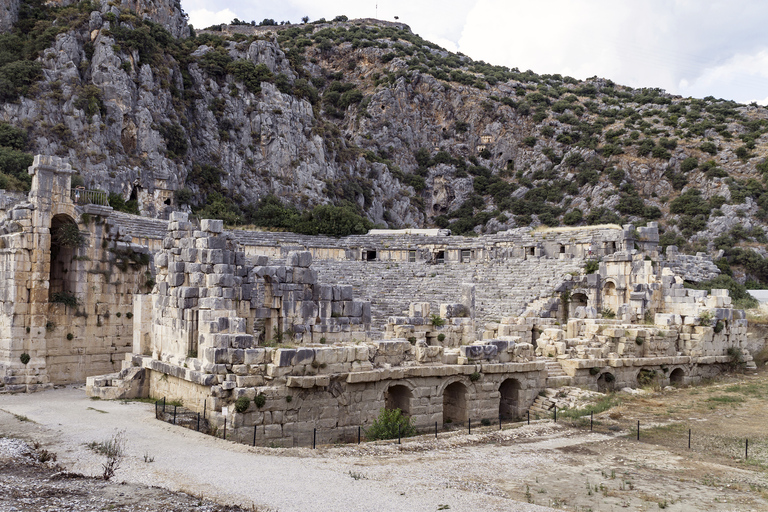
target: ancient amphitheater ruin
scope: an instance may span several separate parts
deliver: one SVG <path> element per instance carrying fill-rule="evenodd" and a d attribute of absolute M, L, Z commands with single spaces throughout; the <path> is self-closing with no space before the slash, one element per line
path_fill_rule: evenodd
<path fill-rule="evenodd" d="M 214 426 L 228 418 L 231 435 L 264 443 L 293 443 L 297 432 L 328 429 L 342 436 L 370 424 L 383 408 L 400 408 L 419 426 L 478 418 L 522 417 L 543 389 L 568 385 L 603 391 L 615 387 L 636 386 L 639 378 L 652 378 L 662 385 L 691 383 L 721 371 L 742 350 L 748 362 L 745 312 L 733 309 L 727 290 L 702 291 L 685 288 L 683 282 L 711 279 L 719 270 L 705 255 L 683 256 L 672 247 L 659 254 L 657 227 L 609 226 L 534 231 L 523 229 L 476 237 L 456 237 L 443 230 L 376 231 L 340 239 L 269 232 L 224 230 L 220 220 L 190 220 L 186 213 L 172 213 L 169 222 L 114 212 L 98 192 L 71 189 L 72 168 L 55 157 L 37 156 L 30 170 L 34 180 L 28 199 L 6 207 L 0 229 L 2 283 L 0 325 L 0 370 L 4 392 L 28 392 L 86 380 L 88 394 L 104 398 L 167 397 L 205 415 Z M 247 409 L 238 412 L 231 406 L 240 396 L 249 398 Z"/>

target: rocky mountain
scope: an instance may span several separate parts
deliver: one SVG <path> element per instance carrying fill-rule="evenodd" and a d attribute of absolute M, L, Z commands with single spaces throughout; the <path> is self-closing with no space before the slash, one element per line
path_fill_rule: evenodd
<path fill-rule="evenodd" d="M 177 207 L 200 215 L 268 227 L 335 234 L 363 231 L 374 224 L 392 227 L 448 227 L 455 233 L 489 232 L 530 225 L 567 225 L 659 221 L 664 245 L 676 244 L 688 252 L 709 251 L 744 270 L 740 277 L 768 281 L 768 265 L 764 264 L 768 199 L 765 187 L 768 110 L 713 98 L 681 98 L 657 89 L 633 89 L 596 77 L 585 81 L 495 66 L 446 51 L 412 33 L 406 25 L 373 20 L 326 19 L 299 25 L 227 25 L 192 31 L 177 0 L 68 3 L 19 0 L 0 0 L 5 32 L 0 37 L 0 187 L 24 189 L 26 157 L 38 152 L 67 157 L 80 173 L 84 187 L 110 191 L 112 206 L 158 217 Z"/>

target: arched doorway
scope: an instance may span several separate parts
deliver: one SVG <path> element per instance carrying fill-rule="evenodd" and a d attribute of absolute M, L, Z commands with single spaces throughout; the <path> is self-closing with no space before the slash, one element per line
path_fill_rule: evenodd
<path fill-rule="evenodd" d="M 603 290 L 603 308 L 611 310 L 613 313 L 617 313 L 618 309 L 618 299 L 616 287 L 614 283 L 609 281 L 605 283 Z"/>
<path fill-rule="evenodd" d="M 385 408 L 388 410 L 392 410 L 399 409 L 405 415 L 410 415 L 410 403 L 412 396 L 412 392 L 407 386 L 401 385 L 392 385 L 386 390 L 384 399 L 385 401 Z"/>
<path fill-rule="evenodd" d="M 520 405 L 520 396 L 521 384 L 517 379 L 509 378 L 502 382 L 499 388 L 500 395 L 499 410 L 500 419 L 513 419 L 519 417 L 520 413 L 519 409 Z"/>
<path fill-rule="evenodd" d="M 575 312 L 578 307 L 586 307 L 588 304 L 588 297 L 583 293 L 575 293 L 570 297 L 569 312 L 569 317 L 575 317 Z"/>
<path fill-rule="evenodd" d="M 615 384 L 615 376 L 609 372 L 605 372 L 600 375 L 597 380 L 598 391 L 604 393 L 612 392 L 614 388 Z"/>
<path fill-rule="evenodd" d="M 671 385 L 676 386 L 680 386 L 684 384 L 685 373 L 683 369 L 677 368 L 671 372 L 669 377 Z"/>
<path fill-rule="evenodd" d="M 77 250 L 84 243 L 85 239 L 74 220 L 67 215 L 61 214 L 53 217 L 51 221 L 50 234 L 50 252 L 49 301 L 60 302 L 65 302 L 65 296 L 74 295 L 78 281 L 77 271 L 71 266 Z"/>
<path fill-rule="evenodd" d="M 468 417 L 466 394 L 467 394 L 466 386 L 460 382 L 454 382 L 446 387 L 443 393 L 443 423 L 463 423 L 467 421 Z"/>

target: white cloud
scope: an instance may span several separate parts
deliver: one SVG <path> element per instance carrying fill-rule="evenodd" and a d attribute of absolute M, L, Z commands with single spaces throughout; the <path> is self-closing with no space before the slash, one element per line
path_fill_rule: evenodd
<path fill-rule="evenodd" d="M 229 23 L 238 16 L 228 8 L 215 12 L 203 8 L 188 12 L 189 16 L 189 23 L 198 29 L 208 27 L 217 24 Z"/>

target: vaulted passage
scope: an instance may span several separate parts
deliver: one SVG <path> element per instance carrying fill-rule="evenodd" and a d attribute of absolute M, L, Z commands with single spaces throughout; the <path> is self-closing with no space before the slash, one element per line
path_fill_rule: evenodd
<path fill-rule="evenodd" d="M 505 419 L 511 419 L 519 417 L 520 398 L 520 394 L 521 385 L 518 380 L 510 378 L 505 380 L 501 385 L 499 389 L 500 394 L 499 413 L 500 418 Z"/>
<path fill-rule="evenodd" d="M 402 385 L 393 385 L 388 388 L 385 395 L 385 408 L 388 410 L 400 409 L 404 415 L 410 415 L 410 404 L 412 396 L 411 390 L 407 387 Z"/>
<path fill-rule="evenodd" d="M 460 382 L 454 382 L 445 388 L 443 395 L 443 423 L 462 423 L 466 422 L 468 418 L 466 390 L 466 386 Z"/>
<path fill-rule="evenodd" d="M 671 385 L 675 386 L 679 386 L 683 384 L 685 375 L 684 369 L 678 368 L 671 372 L 670 377 L 669 376 Z"/>
<path fill-rule="evenodd" d="M 607 372 L 600 375 L 597 379 L 598 391 L 604 393 L 613 391 L 615 382 L 615 376 L 612 374 Z"/>

